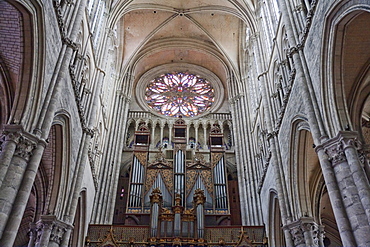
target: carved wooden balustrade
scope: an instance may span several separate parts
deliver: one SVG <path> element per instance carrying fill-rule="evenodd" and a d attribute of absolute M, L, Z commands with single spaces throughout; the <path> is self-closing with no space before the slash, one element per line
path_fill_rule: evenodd
<path fill-rule="evenodd" d="M 112 247 L 135 246 L 218 246 L 267 246 L 267 239 L 265 235 L 265 230 L 263 226 L 229 226 L 205 227 L 205 235 L 204 239 L 186 238 L 177 237 L 156 239 L 152 241 L 149 233 L 151 229 L 147 226 L 132 226 L 110 225 L 90 225 L 86 241 L 86 246 L 108 246 Z"/>

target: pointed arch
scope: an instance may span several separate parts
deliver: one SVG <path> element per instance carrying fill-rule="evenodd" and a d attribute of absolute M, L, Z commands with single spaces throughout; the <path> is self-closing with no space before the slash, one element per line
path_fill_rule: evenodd
<path fill-rule="evenodd" d="M 0 34 L 0 72 L 2 79 L 0 79 L 1 114 L 2 118 L 1 124 L 10 123 L 21 123 L 28 128 L 33 124 L 35 114 L 33 114 L 40 102 L 41 98 L 40 96 L 42 83 L 43 63 L 43 48 L 44 40 L 41 34 L 43 29 L 43 18 L 41 8 L 36 1 L 10 1 L 6 0 L 0 2 L 1 8 L 0 20 L 11 22 L 7 24 L 7 28 L 1 29 Z"/>
<path fill-rule="evenodd" d="M 332 137 L 336 135 L 339 130 L 350 129 L 361 129 L 361 108 L 363 108 L 367 97 L 370 91 L 367 85 L 369 83 L 368 74 L 370 63 L 370 53 L 368 48 L 370 45 L 370 31 L 364 27 L 370 24 L 370 9 L 368 5 L 355 1 L 342 2 L 332 7 L 327 16 L 323 40 L 329 40 L 329 42 L 323 42 L 323 73 L 322 88 L 324 93 L 323 98 L 325 116 L 329 133 Z"/>

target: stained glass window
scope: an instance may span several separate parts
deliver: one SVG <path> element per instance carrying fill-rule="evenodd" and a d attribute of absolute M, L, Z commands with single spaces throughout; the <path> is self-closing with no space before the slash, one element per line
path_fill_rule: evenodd
<path fill-rule="evenodd" d="M 210 108 L 214 101 L 214 90 L 210 82 L 198 76 L 191 74 L 179 72 L 175 73 L 171 73 L 165 74 L 151 81 L 146 87 L 145 98 L 148 105 L 156 111 L 166 116 L 180 117 L 178 116 L 187 117 L 192 117 L 196 116 Z"/>

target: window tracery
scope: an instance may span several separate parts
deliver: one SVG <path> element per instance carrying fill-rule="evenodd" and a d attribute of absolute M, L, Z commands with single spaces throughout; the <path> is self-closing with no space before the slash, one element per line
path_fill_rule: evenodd
<path fill-rule="evenodd" d="M 145 99 L 147 104 L 153 109 L 163 115 L 174 117 L 194 117 L 208 110 L 213 104 L 215 95 L 214 90 L 210 82 L 196 75 L 182 72 L 178 72 L 174 73 L 168 73 L 154 79 L 147 86 L 145 92 Z"/>

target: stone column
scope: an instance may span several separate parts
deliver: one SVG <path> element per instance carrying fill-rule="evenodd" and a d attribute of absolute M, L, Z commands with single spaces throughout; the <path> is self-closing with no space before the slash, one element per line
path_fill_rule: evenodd
<path fill-rule="evenodd" d="M 348 237 L 353 236 L 357 246 L 370 246 L 370 235 L 369 214 L 370 206 L 369 202 L 370 198 L 370 189 L 369 182 L 366 177 L 365 172 L 361 164 L 358 151 L 360 147 L 357 137 L 357 132 L 347 131 L 340 131 L 336 137 L 326 141 L 318 148 L 324 150 L 328 157 L 328 161 L 330 162 L 332 171 L 335 177 L 335 181 L 338 187 L 339 191 L 338 199 L 343 205 L 346 216 L 349 222 L 350 230 L 346 232 L 347 236 L 343 236 L 341 231 L 342 242 L 346 242 Z M 337 222 L 339 230 L 346 226 L 341 225 L 342 220 L 338 218 Z M 325 173 L 330 172 L 331 171 L 327 169 L 322 171 L 325 178 Z M 331 204 L 335 203 L 330 196 Z"/>
<path fill-rule="evenodd" d="M 198 135 L 198 130 L 199 126 L 198 121 L 195 125 L 194 123 L 195 134 L 195 138 L 194 136 L 195 140 L 195 147 L 198 147 L 199 138 Z"/>
<path fill-rule="evenodd" d="M 173 125 L 170 121 L 168 124 L 169 128 L 169 144 L 172 149 L 172 137 Z"/>
<path fill-rule="evenodd" d="M 204 126 L 203 124 L 204 139 L 204 144 L 203 148 L 204 150 L 207 149 L 207 124 L 205 124 Z"/>
<path fill-rule="evenodd" d="M 164 123 L 161 123 L 160 126 L 160 145 L 164 144 L 163 143 L 163 137 L 164 127 Z"/>
<path fill-rule="evenodd" d="M 5 125 L 1 143 L 0 152 L 1 150 L 0 157 L 0 187 L 4 179 L 14 153 L 19 140 L 20 135 L 19 131 L 23 127 L 16 125 Z"/>
<path fill-rule="evenodd" d="M 20 136 L 12 158 L 6 173 L 2 184 L 0 188 L 0 239 L 2 236 L 5 228 L 9 217 L 13 208 L 14 202 L 18 193 L 23 177 L 25 171 L 29 160 L 32 155 L 37 142 L 37 138 L 25 132 L 21 132 L 23 133 L 19 133 Z"/>
<path fill-rule="evenodd" d="M 33 151 L 32 157 L 29 161 L 20 186 L 18 192 L 14 201 L 12 210 L 7 221 L 3 234 L 0 241 L 0 246 L 9 246 L 13 245 L 15 239 L 17 234 L 18 229 L 22 220 L 25 208 L 26 208 L 29 197 L 37 172 L 44 149 L 45 149 L 46 143 L 45 141 L 40 140 L 37 146 Z"/>
<path fill-rule="evenodd" d="M 155 129 L 156 125 L 154 124 L 152 124 L 151 137 L 151 142 L 150 146 L 153 148 L 154 148 L 156 144 L 155 141 Z"/>
<path fill-rule="evenodd" d="M 190 130 L 190 124 L 187 124 L 186 131 L 186 148 L 189 144 L 190 132 L 189 134 Z"/>

